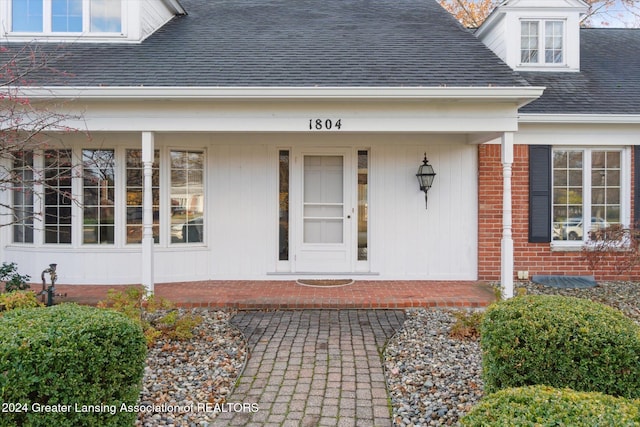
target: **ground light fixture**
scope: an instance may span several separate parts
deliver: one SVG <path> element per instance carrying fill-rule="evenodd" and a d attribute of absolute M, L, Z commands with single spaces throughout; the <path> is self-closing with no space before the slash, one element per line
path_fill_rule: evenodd
<path fill-rule="evenodd" d="M 434 179 L 436 175 L 432 166 L 429 164 L 425 152 L 424 156 L 423 163 L 419 168 L 416 176 L 418 180 L 420 188 L 425 194 L 425 209 L 427 209 L 428 201 L 428 192 L 432 185 Z"/>

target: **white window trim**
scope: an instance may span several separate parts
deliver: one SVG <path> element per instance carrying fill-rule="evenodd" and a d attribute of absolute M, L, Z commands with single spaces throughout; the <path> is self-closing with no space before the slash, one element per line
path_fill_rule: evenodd
<path fill-rule="evenodd" d="M 568 67 L 567 36 L 567 19 L 559 17 L 555 18 L 550 17 L 544 18 L 530 18 L 522 17 L 518 22 L 519 25 L 518 30 L 519 34 L 518 43 L 518 69 L 523 71 L 527 69 L 552 68 L 564 69 Z M 562 22 L 562 53 L 563 59 L 561 63 L 545 62 L 545 22 Z M 521 61 L 522 43 L 522 22 L 536 22 L 538 25 L 538 62 L 525 63 Z"/>
<path fill-rule="evenodd" d="M 43 0 L 43 32 L 16 32 L 12 31 L 13 26 L 12 19 L 12 14 L 13 0 L 2 0 L 0 8 L 0 16 L 3 22 L 2 31 L 4 36 L 12 41 L 31 41 L 34 39 L 45 39 L 49 41 L 77 41 L 79 37 L 96 42 L 108 40 L 127 38 L 128 18 L 127 6 L 128 0 L 121 0 L 121 32 L 90 32 L 90 4 L 91 0 L 83 0 L 83 31 L 79 32 L 53 32 L 51 29 L 51 0 Z"/>
<path fill-rule="evenodd" d="M 620 151 L 621 155 L 621 187 L 620 214 L 621 222 L 624 227 L 628 227 L 631 221 L 631 151 L 629 147 L 588 146 L 552 146 L 552 153 L 558 150 L 566 150 L 581 151 L 585 154 L 583 157 L 583 183 L 588 183 L 588 187 L 583 184 L 583 217 L 587 214 L 589 219 L 591 216 L 591 185 L 590 181 L 591 171 L 591 158 L 590 153 L 593 151 Z M 557 251 L 573 251 L 580 250 L 588 244 L 589 240 L 587 230 L 583 228 L 583 240 L 551 240 L 551 249 Z M 553 235 L 553 208 L 551 214 L 552 237 Z M 550 196 L 553 198 L 553 188 Z M 551 183 L 553 187 L 553 175 Z M 553 164 L 551 168 L 553 174 Z M 585 227 L 584 220 L 583 227 Z"/>

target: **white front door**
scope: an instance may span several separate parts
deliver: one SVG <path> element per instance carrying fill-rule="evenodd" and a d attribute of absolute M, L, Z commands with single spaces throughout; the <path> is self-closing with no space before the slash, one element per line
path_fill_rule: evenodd
<path fill-rule="evenodd" d="M 301 183 L 296 200 L 297 208 L 295 234 L 296 246 L 294 262 L 295 271 L 300 272 L 337 273 L 352 271 L 355 260 L 356 249 L 353 245 L 354 225 L 357 221 L 352 220 L 353 212 L 353 186 L 354 188 L 350 150 L 333 150 L 329 151 L 301 152 L 296 158 L 297 182 Z"/>

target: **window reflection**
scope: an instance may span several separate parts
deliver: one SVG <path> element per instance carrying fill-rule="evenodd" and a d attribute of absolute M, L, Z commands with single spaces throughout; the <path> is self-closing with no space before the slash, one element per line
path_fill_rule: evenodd
<path fill-rule="evenodd" d="M 203 236 L 204 222 L 203 218 L 204 212 L 204 153 L 199 151 L 180 151 L 176 150 L 170 152 L 171 172 L 171 243 L 190 243 L 203 242 Z"/>
<path fill-rule="evenodd" d="M 281 150 L 279 154 L 279 260 L 284 261 L 289 259 L 289 150 Z"/>
<path fill-rule="evenodd" d="M 584 240 L 588 238 L 589 232 L 604 228 L 621 222 L 621 151 L 603 151 L 584 149 L 586 150 L 555 150 L 553 157 L 553 240 Z M 585 157 L 590 160 L 590 170 L 584 167 L 585 163 Z"/>
<path fill-rule="evenodd" d="M 88 244 L 98 243 L 113 244 L 115 231 L 114 214 L 115 186 L 115 163 L 113 150 L 82 150 L 83 170 L 83 243 Z"/>
<path fill-rule="evenodd" d="M 121 9 L 122 11 L 121 0 L 91 0 L 90 7 L 90 32 L 121 32 Z"/>
<path fill-rule="evenodd" d="M 44 214 L 45 236 L 44 243 L 62 243 L 66 244 L 71 243 L 71 224 L 72 220 L 71 216 L 72 192 L 72 160 L 71 150 L 45 150 L 44 155 L 45 179 L 44 204 L 45 210 Z"/>
<path fill-rule="evenodd" d="M 368 152 L 363 150 L 358 152 L 358 261 L 366 261 L 368 258 Z"/>

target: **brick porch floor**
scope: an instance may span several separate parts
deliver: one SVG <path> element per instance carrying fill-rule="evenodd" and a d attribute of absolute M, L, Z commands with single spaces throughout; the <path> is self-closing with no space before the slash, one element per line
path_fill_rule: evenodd
<path fill-rule="evenodd" d="M 155 285 L 155 293 L 183 307 L 201 307 L 247 309 L 302 309 L 321 308 L 340 309 L 355 308 L 372 309 L 389 309 L 419 307 L 485 307 L 495 300 L 494 292 L 488 284 L 480 282 L 436 281 L 374 281 L 356 280 L 353 284 L 341 287 L 309 287 L 300 285 L 293 281 L 210 281 L 163 283 Z M 56 285 L 56 293 L 66 293 L 67 297 L 56 297 L 55 302 L 71 301 L 86 304 L 94 304 L 106 297 L 109 288 L 124 289 L 123 285 Z M 34 290 L 40 291 L 42 286 L 34 286 Z"/>

